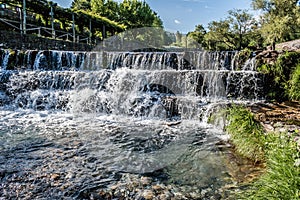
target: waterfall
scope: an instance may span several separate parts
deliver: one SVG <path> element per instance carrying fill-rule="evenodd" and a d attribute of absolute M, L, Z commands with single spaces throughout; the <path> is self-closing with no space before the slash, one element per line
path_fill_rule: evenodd
<path fill-rule="evenodd" d="M 13 107 L 18 107 L 30 109 L 59 109 L 79 112 L 99 112 L 151 117 L 156 116 L 192 118 L 199 116 L 199 112 L 202 112 L 204 106 L 214 102 L 240 100 L 247 101 L 263 99 L 263 75 L 255 71 L 255 59 L 250 59 L 242 66 L 238 65 L 236 57 L 238 52 L 165 52 L 78 52 L 56 51 L 27 51 L 25 52 L 17 52 L 18 56 L 22 55 L 22 65 L 24 70 L 19 70 L 21 66 L 15 66 L 16 71 L 12 71 L 6 80 L 5 87 L 1 88 L 3 94 L 7 94 Z M 2 68 L 3 73 L 9 64 L 10 51 L 3 51 L 1 57 Z"/>
<path fill-rule="evenodd" d="M 5 50 L 1 52 L 3 52 L 3 53 L 1 57 L 2 57 L 2 62 L 0 62 L 1 64 L 1 68 L 2 70 L 6 70 L 8 63 L 10 55 L 10 51 L 9 50 Z"/>
<path fill-rule="evenodd" d="M 255 71 L 255 59 L 249 60 L 242 66 L 238 61 L 238 52 L 209 52 L 205 51 L 177 52 L 105 52 L 40 51 L 34 50 L 20 51 L 2 50 L 0 55 L 0 159 L 1 186 L 5 192 L 3 198 L 58 199 L 62 197 L 71 198 L 92 198 L 99 194 L 105 194 L 104 198 L 120 199 L 124 190 L 125 199 L 141 199 L 145 190 L 153 190 L 153 194 L 160 191 L 175 199 L 203 199 L 211 197 L 219 199 L 224 191 L 239 181 L 239 177 L 253 177 L 251 173 L 245 175 L 245 165 L 236 162 L 237 170 L 231 173 L 232 163 L 236 159 L 231 159 L 231 150 L 225 145 L 228 138 L 223 131 L 224 120 L 216 121 L 220 128 L 216 129 L 207 123 L 211 113 L 215 113 L 225 105 L 236 102 L 245 102 L 261 100 L 264 96 L 263 75 Z M 115 196 L 105 196 L 111 193 Z M 237 172 L 236 177 L 232 177 Z"/>

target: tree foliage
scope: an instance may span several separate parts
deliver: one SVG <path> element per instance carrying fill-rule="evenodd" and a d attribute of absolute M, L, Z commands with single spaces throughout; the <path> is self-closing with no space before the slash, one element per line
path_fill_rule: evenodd
<path fill-rule="evenodd" d="M 266 45 L 271 44 L 275 49 L 275 42 L 282 42 L 290 40 L 299 38 L 300 26 L 300 8 L 297 4 L 299 0 L 253 0 L 252 3 L 253 8 L 257 10 L 262 10 L 263 14 L 260 21 L 261 25 L 261 29 L 260 30 L 262 35 L 265 40 Z"/>
<path fill-rule="evenodd" d="M 204 38 L 207 44 L 208 49 L 213 50 L 223 50 L 232 49 L 236 48 L 234 46 L 233 40 L 234 38 L 230 30 L 230 25 L 228 20 L 222 20 L 218 21 L 213 21 L 208 24 L 208 32 L 205 36 Z"/>
<path fill-rule="evenodd" d="M 229 16 L 224 20 L 217 21 L 213 21 L 208 24 L 208 32 L 204 29 L 203 25 L 197 25 L 195 30 L 188 35 L 197 41 L 204 47 L 211 50 L 239 50 L 243 48 L 248 47 L 251 42 L 251 38 L 255 37 L 255 21 L 252 16 L 247 10 L 243 10 L 237 9 L 239 10 L 229 10 Z"/>
<path fill-rule="evenodd" d="M 206 35 L 206 31 L 203 25 L 202 26 L 201 24 L 196 26 L 194 31 L 193 32 L 189 32 L 187 35 L 187 37 L 192 39 L 192 40 L 196 42 L 200 45 L 202 46 L 200 47 L 204 47 L 206 46 L 204 40 L 204 36 Z"/>
<path fill-rule="evenodd" d="M 154 27 L 152 26 L 161 27 L 162 27 L 162 22 L 157 15 L 144 0 L 143 2 L 136 0 L 125 0 L 120 4 L 119 9 L 120 22 L 124 24 L 129 28 Z"/>
<path fill-rule="evenodd" d="M 300 3 L 296 0 L 252 0 L 252 7 L 256 10 L 262 11 L 262 14 L 259 19 L 254 19 L 252 15 L 247 10 L 235 9 L 228 12 L 228 17 L 218 21 L 213 21 L 209 23 L 207 29 L 201 30 L 202 25 L 197 25 L 195 30 L 189 33 L 189 36 L 196 40 L 198 42 L 204 47 L 210 50 L 240 50 L 244 48 L 248 48 L 253 49 L 260 48 L 263 46 L 272 45 L 274 49 L 277 42 L 282 42 L 300 38 Z"/>
<path fill-rule="evenodd" d="M 73 0 L 72 5 L 71 3 L 71 8 L 75 10 L 91 10 L 91 0 Z"/>
<path fill-rule="evenodd" d="M 116 2 L 112 0 L 90 0 L 90 4 L 91 10 L 92 12 L 101 15 L 99 16 L 104 16 L 112 20 L 117 21 L 118 21 L 119 17 L 118 15 L 119 13 L 119 4 Z"/>
<path fill-rule="evenodd" d="M 98 15 L 102 16 L 119 23 L 125 25 L 128 29 L 146 27 L 163 27 L 163 24 L 157 13 L 153 11 L 149 5 L 145 1 L 133 0 L 125 0 L 120 3 L 113 0 L 73 0 L 72 8 L 77 10 L 86 10 Z"/>

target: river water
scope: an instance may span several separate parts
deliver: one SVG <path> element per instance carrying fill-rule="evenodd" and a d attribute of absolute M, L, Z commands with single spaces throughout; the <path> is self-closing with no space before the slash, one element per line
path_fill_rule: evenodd
<path fill-rule="evenodd" d="M 109 53 L 107 57 L 110 62 L 105 69 L 93 66 L 88 69 L 84 63 L 75 63 L 62 61 L 72 55 L 74 62 L 84 62 L 69 52 L 53 52 L 51 59 L 40 51 L 31 65 L 27 60 L 23 67 L 31 69 L 8 69 L 7 52 L 2 60 L 0 102 L 0 199 L 224 199 L 229 195 L 228 185 L 234 185 L 237 180 L 233 176 L 229 164 L 232 150 L 226 146 L 227 136 L 222 129 L 206 124 L 210 114 L 222 105 L 235 101 L 255 101 L 260 98 L 261 82 L 260 75 L 251 68 L 238 70 L 232 68 L 234 53 L 225 53 L 215 56 L 208 54 L 205 61 L 201 60 L 203 53 L 192 53 L 199 56 L 195 65 L 179 64 L 180 54 L 161 53 L 153 54 L 138 54 Z M 208 63 L 219 63 L 203 69 L 199 61 L 206 65 L 209 59 L 213 59 Z M 219 59 L 223 62 L 215 61 Z"/>

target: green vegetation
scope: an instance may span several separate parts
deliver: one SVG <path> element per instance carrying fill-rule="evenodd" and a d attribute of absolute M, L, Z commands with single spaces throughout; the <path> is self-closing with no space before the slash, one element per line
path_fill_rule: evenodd
<path fill-rule="evenodd" d="M 241 68 L 246 61 L 251 57 L 252 51 L 248 48 L 246 48 L 238 52 L 237 62 L 239 63 L 239 68 Z"/>
<path fill-rule="evenodd" d="M 278 199 L 289 200 L 300 199 L 300 167 L 297 163 L 298 159 L 300 158 L 300 154 L 296 143 L 291 136 L 287 136 L 286 133 L 279 134 L 273 133 L 268 133 L 267 141 L 265 145 L 267 149 L 266 154 L 266 159 L 267 169 L 266 173 L 262 175 L 257 182 L 253 183 L 252 187 L 249 190 L 245 195 L 245 199 L 251 199 L 255 200 L 260 199 L 272 200 Z"/>
<path fill-rule="evenodd" d="M 300 156 L 299 147 L 295 141 L 295 135 L 289 135 L 285 133 L 264 133 L 262 128 L 259 123 L 255 121 L 254 116 L 249 110 L 241 106 L 234 106 L 227 110 L 227 116 L 228 124 L 226 129 L 231 136 L 231 142 L 235 145 L 237 153 L 238 153 L 257 162 L 262 161 L 266 163 L 266 172 L 255 182 L 251 183 L 247 191 L 242 194 L 237 194 L 240 199 L 275 199 L 285 199 L 287 200 L 300 198 Z"/>
<path fill-rule="evenodd" d="M 208 24 L 208 31 L 199 31 L 199 27 L 204 27 L 201 25 L 197 25 L 195 31 L 188 33 L 188 37 L 190 37 L 197 41 L 205 48 L 209 50 L 240 50 L 247 47 L 250 48 L 258 48 L 261 44 L 261 37 L 258 32 L 258 28 L 257 23 L 251 14 L 246 10 L 236 9 L 228 11 L 229 16 L 224 20 L 217 21 L 213 21 Z"/>
<path fill-rule="evenodd" d="M 287 84 L 286 88 L 285 88 L 287 92 L 290 99 L 295 100 L 300 100 L 300 61 L 293 71 L 291 75 L 291 77 Z"/>
<path fill-rule="evenodd" d="M 271 45 L 275 50 L 275 43 L 282 42 L 300 38 L 300 6 L 297 5 L 298 0 L 252 0 L 252 7 L 256 10 L 262 11 L 262 14 L 259 19 L 253 17 L 248 10 L 230 10 L 228 13 L 228 17 L 219 21 L 213 21 L 208 24 L 208 30 L 201 30 L 202 25 L 197 25 L 195 30 L 189 33 L 188 32 L 188 37 L 192 38 L 197 41 L 206 49 L 211 50 L 240 50 L 244 48 L 256 49 Z"/>
<path fill-rule="evenodd" d="M 298 0 L 252 0 L 252 6 L 254 10 L 262 11 L 262 15 L 258 18 L 253 16 L 248 10 L 234 9 L 228 11 L 228 15 L 225 19 L 210 22 L 207 28 L 200 24 L 195 26 L 195 30 L 190 32 L 186 36 L 178 32 L 175 34 L 168 34 L 164 36 L 168 41 L 166 45 L 182 47 L 203 48 L 209 50 L 240 50 L 247 48 L 251 50 L 259 49 L 271 45 L 274 49 L 276 43 L 300 38 L 300 6 L 297 4 Z M 101 39 L 130 29 L 146 27 L 156 27 L 163 28 L 163 23 L 158 14 L 152 10 L 146 1 L 134 0 L 124 0 L 120 2 L 113 0 L 73 0 L 71 8 L 65 9 L 54 5 L 55 29 L 65 31 L 72 31 L 72 14 L 75 13 L 76 31 L 76 35 L 82 35 L 90 37 L 94 39 Z M 49 13 L 54 3 L 47 0 L 41 0 L 37 1 L 31 0 L 27 0 L 28 11 L 34 14 L 36 22 L 34 24 L 50 28 L 51 24 Z M 20 6 L 22 5 L 22 0 L 2 0 L 1 3 Z M 90 19 L 92 26 L 90 31 Z"/>
<path fill-rule="evenodd" d="M 299 77 L 300 71 L 299 67 L 300 63 L 300 52 L 285 52 L 283 55 L 279 56 L 276 62 L 272 64 L 263 63 L 262 59 L 259 64 L 258 71 L 259 71 L 267 75 L 266 78 L 266 86 L 267 86 L 266 90 L 268 91 L 267 98 L 274 99 L 278 101 L 293 100 L 300 100 L 300 91 L 299 87 L 300 81 Z"/>
<path fill-rule="evenodd" d="M 76 35 L 80 35 L 93 38 L 94 39 L 102 39 L 107 36 L 111 36 L 129 29 L 145 27 L 158 27 L 162 28 L 163 24 L 157 13 L 155 13 L 145 1 L 133 0 L 125 0 L 120 3 L 112 0 L 73 0 L 71 8 L 63 8 L 59 6 L 51 1 L 45 0 L 33 1 L 35 0 L 27 0 L 27 18 L 28 23 L 34 24 L 37 26 L 41 26 L 51 28 L 51 17 L 49 14 L 53 7 L 54 19 L 54 26 L 56 31 L 66 31 L 70 32 L 72 29 L 73 23 L 73 17 L 74 15 Z M 23 3 L 23 0 L 1 0 L 0 3 L 6 4 L 12 11 L 15 10 L 15 6 L 22 7 Z"/>
<path fill-rule="evenodd" d="M 234 106 L 227 110 L 227 118 L 228 124 L 226 127 L 226 131 L 230 134 L 231 138 L 231 142 L 235 145 L 237 153 L 243 156 L 256 162 L 263 161 L 264 159 L 264 150 L 265 136 L 263 132 L 263 128 L 261 126 L 254 118 L 254 115 L 250 111 L 243 107 L 239 106 Z"/>
<path fill-rule="evenodd" d="M 82 10 L 105 17 L 118 23 L 124 25 L 127 29 L 147 27 L 163 27 L 162 22 L 157 13 L 155 13 L 145 1 L 131 0 L 125 0 L 120 3 L 112 0 L 73 0 L 71 8 L 74 10 Z"/>
<path fill-rule="evenodd" d="M 264 12 L 263 16 L 263 20 L 260 21 L 261 27 L 260 32 L 265 40 L 264 43 L 267 45 L 272 45 L 275 50 L 275 43 L 287 41 L 299 38 L 300 16 L 300 6 L 297 5 L 298 0 L 252 0 L 252 4 L 254 9 L 258 10 L 262 10 Z"/>

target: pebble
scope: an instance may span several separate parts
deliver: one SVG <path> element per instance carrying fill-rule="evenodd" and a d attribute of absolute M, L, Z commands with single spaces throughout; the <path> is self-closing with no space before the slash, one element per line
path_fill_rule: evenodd
<path fill-rule="evenodd" d="M 149 177 L 141 177 L 140 181 L 142 185 L 150 185 L 152 181 L 153 180 Z"/>
<path fill-rule="evenodd" d="M 68 173 L 65 178 L 67 179 L 71 179 L 75 177 L 75 176 L 72 172 L 68 172 Z"/>
<path fill-rule="evenodd" d="M 154 196 L 154 195 L 153 191 L 149 190 L 145 190 L 142 195 L 146 200 L 152 200 Z"/>
<path fill-rule="evenodd" d="M 156 185 L 152 186 L 152 189 L 156 191 L 160 191 L 163 190 L 163 187 L 159 185 Z"/>
<path fill-rule="evenodd" d="M 58 174 L 52 174 L 50 177 L 51 179 L 56 180 L 61 176 Z"/>

